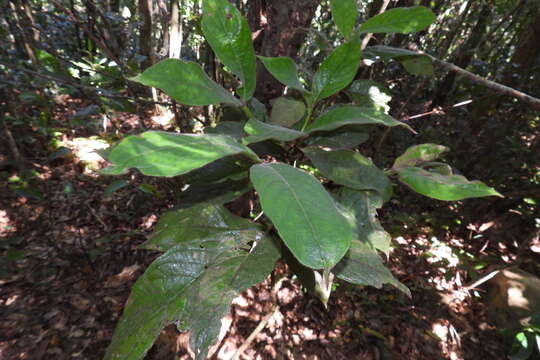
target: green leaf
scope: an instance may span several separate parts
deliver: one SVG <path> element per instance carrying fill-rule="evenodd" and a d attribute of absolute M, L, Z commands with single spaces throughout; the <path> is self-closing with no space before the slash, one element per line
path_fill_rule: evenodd
<path fill-rule="evenodd" d="M 382 125 L 391 127 L 396 126 L 403 126 L 413 132 L 416 132 L 408 125 L 396 120 L 389 115 L 371 108 L 346 105 L 334 108 L 322 114 L 312 123 L 307 127 L 307 131 L 311 133 L 318 131 L 331 131 L 346 125 Z"/>
<path fill-rule="evenodd" d="M 284 242 L 301 264 L 314 269 L 330 269 L 341 259 L 348 249 L 353 235 L 347 221 L 339 211 L 335 202 L 316 178 L 308 173 L 284 164 L 274 163 L 257 165 L 251 168 L 251 180 L 259 195 L 263 210 L 273 223 Z"/>
<path fill-rule="evenodd" d="M 227 0 L 203 0 L 203 9 L 202 30 L 206 39 L 223 64 L 242 80 L 242 88 L 238 90 L 242 99 L 246 101 L 252 97 L 255 90 L 256 82 L 256 59 L 251 37 L 251 33 L 247 21 L 234 6 Z"/>
<path fill-rule="evenodd" d="M 213 183 L 230 179 L 237 179 L 243 177 L 247 177 L 246 171 L 253 165 L 253 161 L 241 155 L 235 155 L 231 156 L 227 156 L 215 161 L 195 170 L 192 171 L 182 176 L 186 183 L 193 184 L 204 184 Z"/>
<path fill-rule="evenodd" d="M 388 269 L 384 266 L 380 257 L 375 250 L 370 248 L 366 245 L 356 240 L 352 242 L 350 249 L 340 263 L 338 263 L 332 272 L 340 279 L 356 285 L 369 286 L 380 288 L 385 284 L 390 284 L 406 294 L 409 298 L 411 295 L 410 290 L 396 279 Z"/>
<path fill-rule="evenodd" d="M 372 17 L 362 24 L 359 30 L 360 33 L 399 33 L 406 34 L 423 30 L 431 25 L 436 19 L 434 13 L 428 8 L 421 6 L 414 6 L 416 7 L 398 8 L 390 9 L 381 14 Z"/>
<path fill-rule="evenodd" d="M 245 125 L 245 122 L 229 121 L 221 121 L 214 127 L 208 127 L 203 130 L 207 134 L 213 134 L 226 135 L 231 137 L 240 142 L 245 135 L 245 133 L 243 129 Z"/>
<path fill-rule="evenodd" d="M 130 79 L 145 85 L 159 88 L 166 93 L 172 98 L 182 104 L 194 106 L 203 106 L 212 104 L 227 103 L 236 106 L 241 106 L 241 102 L 231 94 L 219 85 L 210 79 L 198 64 L 193 62 L 186 62 L 176 59 L 167 59 L 156 64 L 147 69 L 142 74 Z"/>
<path fill-rule="evenodd" d="M 338 28 L 344 36 L 345 38 L 349 38 L 355 25 L 358 12 L 356 0 L 330 0 L 330 6 L 333 18 Z"/>
<path fill-rule="evenodd" d="M 269 122 L 273 124 L 282 126 L 289 127 L 293 125 L 303 118 L 306 111 L 306 107 L 303 101 L 301 101 L 286 97 L 279 97 L 274 101 Z"/>
<path fill-rule="evenodd" d="M 434 70 L 432 61 L 429 56 L 413 51 L 405 49 L 385 46 L 372 46 L 367 48 L 366 48 L 363 54 L 363 58 L 372 61 L 377 61 L 379 60 L 386 61 L 394 59 L 401 63 L 409 73 L 416 75 L 434 75 Z"/>
<path fill-rule="evenodd" d="M 349 149 L 354 148 L 363 143 L 369 139 L 369 135 L 363 131 L 348 127 L 344 127 L 342 128 L 330 133 L 318 133 L 321 135 L 313 135 L 305 140 L 306 144 L 313 146 L 317 146 L 334 149 L 334 150 L 343 149 Z"/>
<path fill-rule="evenodd" d="M 415 167 L 409 167 L 398 170 L 400 181 L 407 185 L 415 191 L 421 194 L 435 199 L 447 201 L 455 201 L 470 198 L 490 196 L 497 196 L 504 197 L 492 188 L 479 181 L 470 181 L 460 175 L 447 176 L 427 171 L 423 169 Z"/>
<path fill-rule="evenodd" d="M 360 191 L 343 187 L 337 191 L 336 195 L 341 208 L 342 212 L 349 221 L 358 240 L 372 248 L 388 254 L 390 249 L 391 236 L 384 230 L 377 218 L 377 210 L 382 207 L 383 201 L 379 194 L 373 191 Z"/>
<path fill-rule="evenodd" d="M 434 70 L 431 59 L 426 56 L 421 56 L 415 55 L 413 56 L 404 56 L 397 58 L 405 68 L 408 72 L 414 75 L 427 75 L 431 76 L 434 75 Z"/>
<path fill-rule="evenodd" d="M 352 98 L 356 105 L 370 107 L 387 114 L 391 107 L 388 104 L 392 98 L 389 91 L 384 86 L 377 82 L 370 80 L 356 80 L 351 85 L 347 91 L 348 95 Z"/>
<path fill-rule="evenodd" d="M 125 180 L 116 180 L 108 186 L 107 187 L 104 192 L 105 197 L 106 196 L 109 196 L 113 194 L 115 192 L 129 185 L 129 182 Z"/>
<path fill-rule="evenodd" d="M 138 168 L 144 175 L 171 177 L 184 174 L 227 156 L 241 154 L 255 162 L 259 162 L 258 157 L 251 150 L 228 136 L 216 135 L 177 134 L 157 131 L 150 131 L 139 135 L 130 136 L 122 140 L 108 155 L 108 159 L 112 164 L 100 172 L 105 174 L 116 175 L 125 173 L 131 168 Z"/>
<path fill-rule="evenodd" d="M 301 137 L 305 135 L 305 134 L 299 131 L 291 129 L 276 125 L 261 122 L 254 118 L 251 118 L 247 123 L 243 130 L 250 135 L 243 140 L 245 144 L 255 143 L 267 140 L 287 141 L 291 141 Z"/>
<path fill-rule="evenodd" d="M 338 184 L 346 186 L 353 189 L 362 190 L 373 190 L 377 192 L 387 201 L 392 195 L 392 185 L 388 177 L 367 158 L 352 150 L 343 150 L 327 151 L 315 148 L 304 148 L 302 150 L 320 172 L 324 176 Z"/>
<path fill-rule="evenodd" d="M 265 279 L 272 270 L 279 256 L 279 252 L 271 240 L 267 238 L 257 237 L 255 249 L 250 254 L 225 240 L 213 247 L 196 246 L 181 244 L 173 247 L 151 264 L 147 270 L 136 282 L 105 356 L 105 360 L 117 359 L 128 360 L 142 359 L 166 324 L 177 323 L 179 328 L 184 331 L 191 331 L 190 346 L 198 360 L 205 359 L 209 346 L 215 341 L 221 326 L 221 318 L 229 311 L 230 303 L 239 293 Z"/>
<path fill-rule="evenodd" d="M 400 156 L 395 160 L 393 167 L 395 169 L 397 169 L 405 167 L 414 166 L 427 162 L 431 162 L 437 159 L 443 153 L 449 150 L 447 147 L 440 145 L 427 143 L 410 147 Z"/>
<path fill-rule="evenodd" d="M 323 62 L 314 76 L 310 101 L 314 104 L 320 100 L 330 96 L 345 88 L 354 78 L 360 64 L 361 53 L 360 46 L 360 39 L 356 38 L 341 45 L 332 52 Z"/>
<path fill-rule="evenodd" d="M 251 190 L 249 178 L 238 180 L 227 180 L 214 183 L 203 184 L 199 183 L 192 184 L 178 195 L 178 199 L 179 207 L 185 208 L 199 204 L 204 202 L 218 204 L 223 204 L 234 200 Z"/>
<path fill-rule="evenodd" d="M 270 57 L 258 56 L 259 59 L 263 64 L 268 72 L 281 83 L 289 87 L 297 90 L 302 92 L 306 92 L 306 91 L 301 82 L 298 73 L 297 65 L 295 63 L 291 58 L 285 57 Z"/>
<path fill-rule="evenodd" d="M 233 239 L 238 239 L 237 243 L 246 243 L 250 239 L 254 239 L 256 233 L 260 232 L 260 227 L 255 223 L 244 218 L 239 217 L 231 213 L 221 205 L 203 203 L 188 208 L 180 209 L 168 212 L 161 216 L 152 235 L 149 240 L 141 246 L 146 249 L 166 251 L 176 245 L 198 243 L 203 240 L 209 242 L 229 236 Z"/>

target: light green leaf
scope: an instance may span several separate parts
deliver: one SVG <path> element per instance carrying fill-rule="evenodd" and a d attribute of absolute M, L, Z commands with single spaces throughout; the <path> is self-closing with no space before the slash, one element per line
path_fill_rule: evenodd
<path fill-rule="evenodd" d="M 270 119 L 270 123 L 277 125 L 288 127 L 293 125 L 303 118 L 306 111 L 306 107 L 303 101 L 301 101 L 286 97 L 278 97 L 274 102 L 272 108 Z"/>
<path fill-rule="evenodd" d="M 172 177 L 187 173 L 227 156 L 236 155 L 242 155 L 255 162 L 259 162 L 258 157 L 248 148 L 240 144 L 230 137 L 221 135 L 206 135 L 178 134 L 155 131 L 150 131 L 139 135 L 129 136 L 121 141 L 108 155 L 108 159 L 112 164 L 100 172 L 105 174 L 117 175 L 125 173 L 131 168 L 138 168 L 144 175 L 155 176 Z"/>
<path fill-rule="evenodd" d="M 411 127 L 406 124 L 396 120 L 389 115 L 371 108 L 346 105 L 337 107 L 322 114 L 312 123 L 307 127 L 307 131 L 311 133 L 318 131 L 331 131 L 346 125 L 382 125 L 391 127 L 396 126 L 403 126 L 413 132 L 415 132 Z"/>
<path fill-rule="evenodd" d="M 470 181 L 460 175 L 447 176 L 432 172 L 427 171 L 423 169 L 415 167 L 409 167 L 398 170 L 400 181 L 407 185 L 415 191 L 421 194 L 435 199 L 447 201 L 455 201 L 470 198 L 490 196 L 498 196 L 502 197 L 502 195 L 492 188 L 479 181 Z"/>
<path fill-rule="evenodd" d="M 410 147 L 400 156 L 395 160 L 393 167 L 395 169 L 418 165 L 427 162 L 431 162 L 437 159 L 443 153 L 449 150 L 447 147 L 440 145 L 427 143 Z"/>
<path fill-rule="evenodd" d="M 356 285 L 369 286 L 380 288 L 385 284 L 390 284 L 406 294 L 409 298 L 411 295 L 410 290 L 396 279 L 388 269 L 384 265 L 380 257 L 375 250 L 370 248 L 361 242 L 356 240 L 352 242 L 350 249 L 343 259 L 336 266 L 332 272 L 340 279 Z"/>
<path fill-rule="evenodd" d="M 285 57 L 268 57 L 258 56 L 268 72 L 281 83 L 289 87 L 297 90 L 302 92 L 306 92 L 306 91 L 301 82 L 298 73 L 297 65 L 295 63 L 291 58 Z"/>
<path fill-rule="evenodd" d="M 243 131 L 250 135 L 244 139 L 244 143 L 247 144 L 259 142 L 272 139 L 272 140 L 283 141 L 291 141 L 301 137 L 305 135 L 305 134 L 299 131 L 287 128 L 281 126 L 264 123 L 253 118 L 248 121 Z"/>
<path fill-rule="evenodd" d="M 280 236 L 296 258 L 305 266 L 315 269 L 330 269 L 341 259 L 348 249 L 353 235 L 347 221 L 339 211 L 335 202 L 316 178 L 308 173 L 284 164 L 275 163 L 258 165 L 251 167 L 251 180 L 259 195 L 263 210 L 275 226 Z"/>
<path fill-rule="evenodd" d="M 157 87 L 166 93 L 172 98 L 182 104 L 196 106 L 203 106 L 212 104 L 227 103 L 236 106 L 241 106 L 241 102 L 231 94 L 219 85 L 210 79 L 198 64 L 193 62 L 186 62 L 176 59 L 167 59 L 156 64 L 147 69 L 142 74 L 130 79 L 147 86 Z"/>
<path fill-rule="evenodd" d="M 345 38 L 349 38 L 355 25 L 358 12 L 356 0 L 330 0 L 330 6 L 333 18 L 338 28 L 344 36 Z"/>
<path fill-rule="evenodd" d="M 221 244 L 217 238 L 215 247 L 182 244 L 173 247 L 151 264 L 147 270 L 136 282 L 105 356 L 105 360 L 119 359 L 126 360 L 137 360 L 142 359 L 159 334 L 162 328 L 171 323 L 177 323 L 181 330 L 191 331 L 190 346 L 198 360 L 205 359 L 209 346 L 215 341 L 221 326 L 221 319 L 229 310 L 231 301 L 241 292 L 265 279 L 272 270 L 279 256 L 279 252 L 271 240 L 260 235 L 256 240 L 258 244 L 250 254 L 225 240 Z"/>
<path fill-rule="evenodd" d="M 408 72 L 414 75 L 434 75 L 434 70 L 431 59 L 426 56 L 421 56 L 415 55 L 413 56 L 405 56 L 397 58 L 405 68 Z"/>
<path fill-rule="evenodd" d="M 254 239 L 256 234 L 260 232 L 260 227 L 255 223 L 244 218 L 239 217 L 231 213 L 221 205 L 203 203 L 188 208 L 180 209 L 168 212 L 161 216 L 152 235 L 149 240 L 141 246 L 146 249 L 165 251 L 176 245 L 198 243 L 205 239 L 205 247 L 210 242 L 227 237 L 229 237 L 238 243 L 247 243 L 250 239 Z"/>
<path fill-rule="evenodd" d="M 389 253 L 391 237 L 382 227 L 377 218 L 377 210 L 382 207 L 383 201 L 379 194 L 373 191 L 361 191 L 343 187 L 337 191 L 336 196 L 340 205 L 342 212 L 352 226 L 357 239 L 371 248 L 381 251 L 387 254 Z"/>
<path fill-rule="evenodd" d="M 368 140 L 369 136 L 365 131 L 344 127 L 333 132 L 321 133 L 317 135 L 313 135 L 305 140 L 306 144 L 314 146 L 318 146 L 337 150 L 342 149 L 349 149 L 354 148 Z"/>
<path fill-rule="evenodd" d="M 360 33 L 399 33 L 406 34 L 423 30 L 431 25 L 436 19 L 434 13 L 428 8 L 421 6 L 414 6 L 416 7 L 398 8 L 390 9 L 381 14 L 374 16 L 363 23 L 359 29 Z"/>
<path fill-rule="evenodd" d="M 388 177 L 367 158 L 352 150 L 343 150 L 327 151 L 311 147 L 302 149 L 304 153 L 324 176 L 338 184 L 346 186 L 353 189 L 362 190 L 373 190 L 377 192 L 387 201 L 392 195 L 392 185 Z"/>
<path fill-rule="evenodd" d="M 347 91 L 348 94 L 355 103 L 355 104 L 360 106 L 371 107 L 379 111 L 386 113 L 390 110 L 390 106 L 388 104 L 392 98 L 388 89 L 379 83 L 371 80 L 356 80 L 351 85 Z"/>
<path fill-rule="evenodd" d="M 332 52 L 323 62 L 314 76 L 312 87 L 312 92 L 310 98 L 311 103 L 315 103 L 338 92 L 346 87 L 354 78 L 357 72 L 360 62 L 361 54 L 359 37 L 352 40 L 341 45 Z"/>
<path fill-rule="evenodd" d="M 251 33 L 247 21 L 234 6 L 227 0 L 203 0 L 203 9 L 202 30 L 206 39 L 216 54 L 225 66 L 231 70 L 242 82 L 242 88 L 238 90 L 242 99 L 246 101 L 252 97 L 255 90 L 256 80 L 256 59 L 251 37 Z"/>

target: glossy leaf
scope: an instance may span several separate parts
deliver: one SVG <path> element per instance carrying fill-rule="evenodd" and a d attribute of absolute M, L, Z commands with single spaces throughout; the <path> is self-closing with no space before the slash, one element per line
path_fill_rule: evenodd
<path fill-rule="evenodd" d="M 248 148 L 240 144 L 228 136 L 216 135 L 177 134 L 157 131 L 150 131 L 139 135 L 130 136 L 121 141 L 108 155 L 108 159 L 112 164 L 101 172 L 105 174 L 116 175 L 125 173 L 131 168 L 138 168 L 144 175 L 171 177 L 183 174 L 202 167 L 212 162 L 228 156 L 240 154 L 258 163 L 258 157 Z"/>
<path fill-rule="evenodd" d="M 398 8 L 390 9 L 381 14 L 374 16 L 363 23 L 359 29 L 360 33 L 399 33 L 406 34 L 423 30 L 430 26 L 436 19 L 434 13 L 428 8 L 421 6 L 414 6 L 416 7 Z"/>
<path fill-rule="evenodd" d="M 251 167 L 251 180 L 259 195 L 262 207 L 265 213 L 270 219 L 284 242 L 301 264 L 314 269 L 330 269 L 341 259 L 348 249 L 353 235 L 347 221 L 339 211 L 334 201 L 317 179 L 308 173 L 284 164 L 275 163 L 258 165 Z"/>
<path fill-rule="evenodd" d="M 247 100 L 251 98 L 255 90 L 256 80 L 256 59 L 251 37 L 251 33 L 247 21 L 234 6 L 227 0 L 203 0 L 203 9 L 202 30 L 206 39 L 223 64 L 242 81 L 242 88 L 238 90 L 242 99 Z"/>
<path fill-rule="evenodd" d="M 435 199 L 447 201 L 455 201 L 470 198 L 490 196 L 498 196 L 502 197 L 502 195 L 492 188 L 479 181 L 470 181 L 460 175 L 447 176 L 432 172 L 427 171 L 423 169 L 415 167 L 408 167 L 398 170 L 399 180 L 417 192 L 421 194 Z"/>
<path fill-rule="evenodd" d="M 221 326 L 221 319 L 229 310 L 232 299 L 247 288 L 264 280 L 272 270 L 279 256 L 279 252 L 273 243 L 262 235 L 257 238 L 257 245 L 252 252 L 248 253 L 225 240 L 221 243 L 216 238 L 216 246 L 207 248 L 197 245 L 176 245 L 156 260 L 136 282 L 105 356 L 105 360 L 116 359 L 129 360 L 142 359 L 159 334 L 162 328 L 171 323 L 177 323 L 181 330 L 190 331 L 190 346 L 198 360 L 205 359 L 209 346 L 215 341 Z"/>
<path fill-rule="evenodd" d="M 352 242 L 350 249 L 340 263 L 338 263 L 332 272 L 340 279 L 356 285 L 369 286 L 380 288 L 385 284 L 390 284 L 406 294 L 407 296 L 411 297 L 410 290 L 396 279 L 388 269 L 384 265 L 380 257 L 375 250 L 370 248 L 366 245 L 356 240 Z"/>
<path fill-rule="evenodd" d="M 301 149 L 304 153 L 311 161 L 316 168 L 320 171 L 322 175 L 336 183 L 358 190 L 373 190 L 377 192 L 386 200 L 390 199 L 392 192 L 392 185 L 390 181 L 383 171 L 376 167 L 371 160 L 352 150 L 343 150 L 327 151 L 312 147 Z"/>
<path fill-rule="evenodd" d="M 359 37 L 354 39 L 341 45 L 332 52 L 324 61 L 314 75 L 310 100 L 313 104 L 338 92 L 348 86 L 355 76 L 359 67 L 361 55 Z"/>
<path fill-rule="evenodd" d="M 261 61 L 268 72 L 281 83 L 291 88 L 304 92 L 306 91 L 301 82 L 299 77 L 296 63 L 290 58 L 286 57 L 271 57 L 257 56 Z"/>
<path fill-rule="evenodd" d="M 299 131 L 287 128 L 281 126 L 264 123 L 253 118 L 248 121 L 244 129 L 247 134 L 250 134 L 244 139 L 244 143 L 247 144 L 259 142 L 267 140 L 287 141 L 291 141 L 301 137 L 305 135 L 305 134 Z"/>
<path fill-rule="evenodd" d="M 306 107 L 303 101 L 298 100 L 286 97 L 279 97 L 274 101 L 270 118 L 269 122 L 273 124 L 282 126 L 289 127 L 293 125 L 302 119 L 306 111 Z"/>
<path fill-rule="evenodd" d="M 148 241 L 143 244 L 143 248 L 156 250 L 165 251 L 176 245 L 183 244 L 190 244 L 204 240 L 210 242 L 220 238 L 221 242 L 225 237 L 229 237 L 239 243 L 246 243 L 256 235 L 260 231 L 260 227 L 247 219 L 239 217 L 229 212 L 226 208 L 221 205 L 203 203 L 188 208 L 180 209 L 168 212 L 161 216 L 152 235 Z"/>
<path fill-rule="evenodd" d="M 371 80 L 356 80 L 351 85 L 347 91 L 348 95 L 352 98 L 356 105 L 375 108 L 375 109 L 387 114 L 391 107 L 388 104 L 392 98 L 388 89 L 387 89 L 381 84 Z"/>
<path fill-rule="evenodd" d="M 354 148 L 363 143 L 369 139 L 369 135 L 363 131 L 345 127 L 334 132 L 322 133 L 310 136 L 309 138 L 305 140 L 306 144 L 316 146 L 337 150 L 342 149 L 349 149 Z"/>
<path fill-rule="evenodd" d="M 356 0 L 330 0 L 330 6 L 332 14 L 333 19 L 341 33 L 347 38 L 349 38 L 355 25 L 358 12 Z"/>
<path fill-rule="evenodd" d="M 395 160 L 393 167 L 395 169 L 412 166 L 415 166 L 422 163 L 431 162 L 439 158 L 441 154 L 449 150 L 447 147 L 440 145 L 427 143 L 410 147 L 400 156 Z"/>
<path fill-rule="evenodd" d="M 389 115 L 371 108 L 346 105 L 337 107 L 322 114 L 312 123 L 307 127 L 307 132 L 325 131 L 329 131 L 337 129 L 346 125 L 382 125 L 391 127 L 396 126 L 403 126 L 413 132 L 415 131 L 406 124 L 396 120 Z"/>
<path fill-rule="evenodd" d="M 377 209 L 381 208 L 383 204 L 382 198 L 375 191 L 362 191 L 346 188 L 342 188 L 337 191 L 336 196 L 340 205 L 342 212 L 349 221 L 358 240 L 372 248 L 388 254 L 390 249 L 391 236 L 384 230 L 377 218 Z"/>
<path fill-rule="evenodd" d="M 141 84 L 148 86 L 159 88 L 172 98 L 182 104 L 196 106 L 203 106 L 212 104 L 227 103 L 236 106 L 241 106 L 241 102 L 227 91 L 208 77 L 201 67 L 201 66 L 193 62 L 186 62 L 176 59 L 167 59 L 156 64 L 147 69 L 142 74 L 130 79 Z"/>

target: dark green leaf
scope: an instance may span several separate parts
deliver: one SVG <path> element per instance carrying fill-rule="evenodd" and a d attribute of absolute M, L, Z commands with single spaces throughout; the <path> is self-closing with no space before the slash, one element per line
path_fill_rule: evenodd
<path fill-rule="evenodd" d="M 248 177 L 247 179 L 235 180 L 228 180 L 212 183 L 203 184 L 199 183 L 192 184 L 178 195 L 178 208 L 186 208 L 204 202 L 216 204 L 223 204 L 234 200 L 244 194 L 251 189 Z"/>
<path fill-rule="evenodd" d="M 387 201 L 392 195 L 392 185 L 388 177 L 367 158 L 352 150 L 343 150 L 327 151 L 312 147 L 301 149 L 304 153 L 321 173 L 324 176 L 338 184 L 346 186 L 353 189 L 362 190 L 373 190 L 377 192 Z"/>
<path fill-rule="evenodd" d="M 129 185 L 129 182 L 125 180 L 117 180 L 113 182 L 105 189 L 104 194 L 105 196 L 109 196 L 113 193 Z"/>
<path fill-rule="evenodd" d="M 352 98 L 356 105 L 375 108 L 377 110 L 386 113 L 391 109 L 388 104 L 392 98 L 389 91 L 381 84 L 371 80 L 356 80 L 351 85 L 347 91 L 348 95 Z"/>
<path fill-rule="evenodd" d="M 179 244 L 197 243 L 203 240 L 210 243 L 214 239 L 222 239 L 227 236 L 239 243 L 246 243 L 256 235 L 260 231 L 260 227 L 247 219 L 234 215 L 221 205 L 209 204 L 204 203 L 187 208 L 175 210 L 162 215 L 152 235 L 148 241 L 144 243 L 142 247 L 155 250 L 166 251 L 172 247 Z"/>
<path fill-rule="evenodd" d="M 433 75 L 434 71 L 432 60 L 429 56 L 405 49 L 385 46 L 373 46 L 365 49 L 363 54 L 363 58 L 373 61 L 377 61 L 379 60 L 386 61 L 394 59 L 401 63 L 409 73 L 416 75 Z"/>
<path fill-rule="evenodd" d="M 251 165 L 253 165 L 253 161 L 241 155 L 234 155 L 225 157 L 210 163 L 202 167 L 183 175 L 184 182 L 191 184 L 204 184 L 213 183 L 229 179 L 238 179 L 244 177 L 248 177 L 246 173 Z"/>
<path fill-rule="evenodd" d="M 255 162 L 259 161 L 257 156 L 248 148 L 238 143 L 230 137 L 221 135 L 206 135 L 178 134 L 154 131 L 149 131 L 140 135 L 130 136 L 121 141 L 109 154 L 108 159 L 112 164 L 101 172 L 105 174 L 116 175 L 125 173 L 131 168 L 138 168 L 144 175 L 171 177 L 187 173 L 227 156 L 241 154 Z"/>
<path fill-rule="evenodd" d="M 303 118 L 306 111 L 306 107 L 303 101 L 298 100 L 286 97 L 278 97 L 273 103 L 271 115 L 269 122 L 273 124 L 282 126 L 289 127 L 293 125 Z"/>
<path fill-rule="evenodd" d="M 415 55 L 413 56 L 405 56 L 397 58 L 405 68 L 408 72 L 414 75 L 434 75 L 434 70 L 431 59 L 426 56 L 419 56 Z"/>
<path fill-rule="evenodd" d="M 383 13 L 373 17 L 364 22 L 359 29 L 360 33 L 399 33 L 406 34 L 423 30 L 433 23 L 436 19 L 434 13 L 428 8 L 421 6 L 414 6 L 416 7 L 400 8 L 396 8 L 388 10 Z"/>
<path fill-rule="evenodd" d="M 62 158 L 65 158 L 72 155 L 72 151 L 68 148 L 64 146 L 62 146 L 57 149 L 57 150 L 50 154 L 47 158 L 48 161 L 51 161 Z"/>
<path fill-rule="evenodd" d="M 314 76 L 310 100 L 313 104 L 342 90 L 353 80 L 357 72 L 360 62 L 361 54 L 359 37 L 343 44 L 334 50 L 324 61 Z"/>
<path fill-rule="evenodd" d="M 372 286 L 377 288 L 381 288 L 383 284 L 390 284 L 406 294 L 407 296 L 411 297 L 410 290 L 396 279 L 388 269 L 384 266 L 380 257 L 375 250 L 370 248 L 361 242 L 356 240 L 352 242 L 350 249 L 342 260 L 336 266 L 333 270 L 334 274 L 340 279 L 356 285 L 368 286 Z"/>
<path fill-rule="evenodd" d="M 131 79 L 144 85 L 155 87 L 159 88 L 181 104 L 196 106 L 203 106 L 212 104 L 227 103 L 236 106 L 240 106 L 241 102 L 231 94 L 219 85 L 210 79 L 204 72 L 199 64 L 192 62 L 186 62 L 176 59 L 168 59 L 158 63 L 147 69 L 141 74 Z"/>
<path fill-rule="evenodd" d="M 470 198 L 490 196 L 498 196 L 502 197 L 502 195 L 492 188 L 479 181 L 468 181 L 465 177 L 458 175 L 447 176 L 427 171 L 423 169 L 415 167 L 409 167 L 398 170 L 400 181 L 407 185 L 415 191 L 421 194 L 435 199 L 447 201 L 455 201 Z"/>
<path fill-rule="evenodd" d="M 391 127 L 396 126 L 403 126 L 413 132 L 415 131 L 406 124 L 396 120 L 389 115 L 371 108 L 346 105 L 334 108 L 324 113 L 317 118 L 307 128 L 307 132 L 324 131 L 328 131 L 336 129 L 346 125 L 382 125 Z"/>
<path fill-rule="evenodd" d="M 355 25 L 358 12 L 356 0 L 330 0 L 330 5 L 333 19 L 341 33 L 347 38 L 349 38 Z"/>
<path fill-rule="evenodd" d="M 453 175 L 453 172 L 452 167 L 447 164 L 438 162 L 430 162 L 419 165 L 420 167 L 429 171 L 430 172 L 439 173 L 437 174 L 448 176 Z"/>
<path fill-rule="evenodd" d="M 173 247 L 151 264 L 145 273 L 138 280 L 134 286 L 127 305 L 115 331 L 112 342 L 107 350 L 105 360 L 117 359 L 128 360 L 142 359 L 157 337 L 162 328 L 168 324 L 177 323 L 180 330 L 191 331 L 190 346 L 198 360 L 205 359 L 209 346 L 215 341 L 221 326 L 221 319 L 229 310 L 232 299 L 247 288 L 265 279 L 272 270 L 279 256 L 279 252 L 271 240 L 262 236 L 257 236 L 257 247 L 249 254 L 226 239 L 217 239 L 214 247 L 207 248 L 195 245 L 178 245 Z"/>
<path fill-rule="evenodd" d="M 248 121 L 244 129 L 244 131 L 250 135 L 243 140 L 245 144 L 255 143 L 267 140 L 287 141 L 291 141 L 301 137 L 305 135 L 305 134 L 299 131 L 287 128 L 281 126 L 264 123 L 253 118 Z"/>
<path fill-rule="evenodd" d="M 361 191 L 345 188 L 341 188 L 337 193 L 337 198 L 341 207 L 342 212 L 349 221 L 353 229 L 357 239 L 371 248 L 381 251 L 388 254 L 390 247 L 391 237 L 382 227 L 377 218 L 377 209 L 381 208 L 383 204 L 383 200 L 376 192 L 370 191 Z"/>
<path fill-rule="evenodd" d="M 266 107 L 262 102 L 255 98 L 251 98 L 248 104 L 250 109 L 253 113 L 254 117 L 262 121 L 267 121 L 268 117 L 267 111 Z"/>
<path fill-rule="evenodd" d="M 238 89 L 242 99 L 247 100 L 252 97 L 255 90 L 256 80 L 256 59 L 251 37 L 251 33 L 247 21 L 234 6 L 227 0 L 203 0 L 203 9 L 202 30 L 206 39 L 223 64 L 242 81 L 242 88 Z"/>
<path fill-rule="evenodd" d="M 413 146 L 408 148 L 404 153 L 395 160 L 393 167 L 395 169 L 418 165 L 427 162 L 431 162 L 435 160 L 443 153 L 449 150 L 446 146 L 439 145 L 427 143 Z"/>
<path fill-rule="evenodd" d="M 208 127 L 204 129 L 205 133 L 210 134 L 214 134 L 227 135 L 231 137 L 240 142 L 245 135 L 245 133 L 243 129 L 245 125 L 245 122 L 231 121 L 222 121 L 215 127 Z"/>
<path fill-rule="evenodd" d="M 251 180 L 259 195 L 263 210 L 273 223 L 284 242 L 301 264 L 314 269 L 330 269 L 341 259 L 348 249 L 353 235 L 347 221 L 339 211 L 334 201 L 317 179 L 308 173 L 284 164 L 274 163 L 252 166 L 251 171 Z"/>
<path fill-rule="evenodd" d="M 268 57 L 258 56 L 268 72 L 270 72 L 278 81 L 287 86 L 294 89 L 304 92 L 306 91 L 301 83 L 299 78 L 297 66 L 293 60 L 287 57 Z"/>
<path fill-rule="evenodd" d="M 344 127 L 334 132 L 328 133 L 318 133 L 321 135 L 313 135 L 305 140 L 306 144 L 314 146 L 318 146 L 337 150 L 342 149 L 349 149 L 354 148 L 363 143 L 369 138 L 369 135 L 363 131 Z"/>

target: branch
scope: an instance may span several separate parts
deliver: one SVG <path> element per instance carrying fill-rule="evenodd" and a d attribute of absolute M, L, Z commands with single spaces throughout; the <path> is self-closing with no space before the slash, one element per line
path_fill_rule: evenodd
<path fill-rule="evenodd" d="M 455 65 L 439 59 L 425 53 L 418 53 L 420 54 L 428 56 L 432 61 L 445 69 L 452 72 L 455 72 L 465 77 L 473 82 L 491 89 L 498 93 L 516 98 L 526 103 L 536 110 L 540 110 L 540 99 L 534 97 L 515 89 L 481 77 Z"/>

